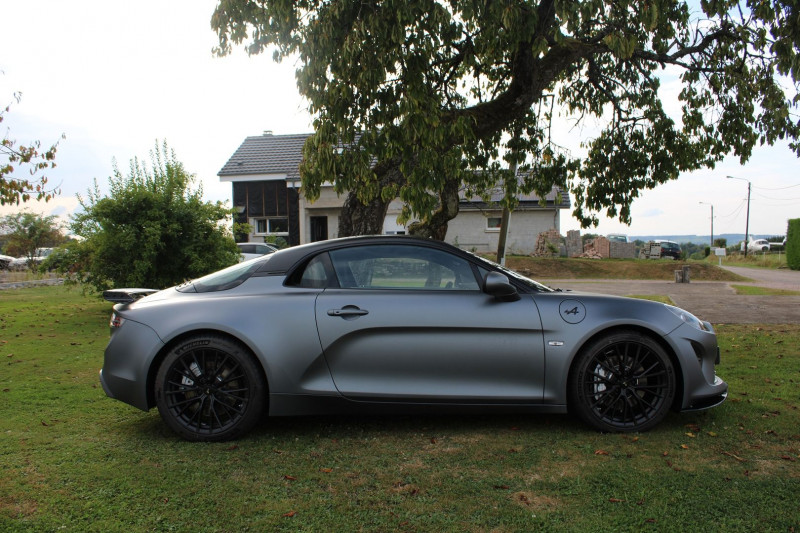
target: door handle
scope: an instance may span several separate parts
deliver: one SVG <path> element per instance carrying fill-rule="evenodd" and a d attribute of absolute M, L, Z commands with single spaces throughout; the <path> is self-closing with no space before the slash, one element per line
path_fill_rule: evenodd
<path fill-rule="evenodd" d="M 328 316 L 350 317 L 367 315 L 369 311 L 360 309 L 356 306 L 346 306 L 340 309 L 331 309 L 327 311 Z"/>

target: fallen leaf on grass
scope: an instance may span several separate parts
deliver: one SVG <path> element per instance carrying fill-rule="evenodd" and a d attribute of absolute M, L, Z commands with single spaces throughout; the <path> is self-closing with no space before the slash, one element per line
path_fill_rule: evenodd
<path fill-rule="evenodd" d="M 326 473 L 330 473 L 334 470 L 331 468 L 320 468 L 320 471 Z"/>
<path fill-rule="evenodd" d="M 291 481 L 293 481 L 297 479 L 296 477 L 289 475 L 285 475 L 284 474 L 283 479 Z"/>
<path fill-rule="evenodd" d="M 607 456 L 611 454 L 607 451 L 603 450 L 597 450 L 593 453 L 596 455 L 603 455 Z"/>
<path fill-rule="evenodd" d="M 609 498 L 608 502 L 609 501 L 611 503 L 623 503 L 625 500 L 620 499 L 616 498 Z"/>
<path fill-rule="evenodd" d="M 684 444 L 680 444 L 682 445 L 680 447 L 685 450 L 688 450 L 689 449 L 688 445 Z"/>
<path fill-rule="evenodd" d="M 786 460 L 793 462 L 797 461 L 795 460 L 797 459 L 793 457 L 788 455 L 783 455 L 782 454 L 781 459 Z"/>
<path fill-rule="evenodd" d="M 297 513 L 297 511 L 293 510 L 281 515 L 284 517 L 292 517 L 296 515 Z"/>
<path fill-rule="evenodd" d="M 723 451 L 722 454 L 733 458 L 740 462 L 744 462 L 746 460 L 732 453 L 727 451 Z"/>

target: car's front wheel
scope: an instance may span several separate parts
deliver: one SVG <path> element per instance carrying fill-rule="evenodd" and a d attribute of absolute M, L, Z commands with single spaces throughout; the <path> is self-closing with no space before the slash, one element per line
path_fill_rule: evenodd
<path fill-rule="evenodd" d="M 674 365 L 665 350 L 651 338 L 639 332 L 630 331 L 610 334 L 591 342 L 579 354 L 569 378 L 570 407 L 580 418 L 598 430 L 614 432 L 645 431 L 659 423 L 667 414 L 674 400 L 677 388 Z"/>
<path fill-rule="evenodd" d="M 198 335 L 186 339 L 169 351 L 159 368 L 155 383 L 156 402 L 160 414 L 169 427 L 185 439 L 196 441 L 218 441 L 234 439 L 249 431 L 259 420 L 266 404 L 266 382 L 251 353 L 240 344 L 224 337 L 213 335 Z"/>

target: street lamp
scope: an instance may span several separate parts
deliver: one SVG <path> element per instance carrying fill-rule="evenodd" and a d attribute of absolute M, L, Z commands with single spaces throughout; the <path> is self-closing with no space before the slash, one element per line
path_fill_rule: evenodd
<path fill-rule="evenodd" d="M 750 202 L 751 184 L 749 180 L 742 178 L 735 177 L 731 176 L 725 176 L 729 179 L 735 179 L 745 181 L 748 183 L 747 209 L 746 222 L 746 228 L 745 241 L 744 252 L 746 258 L 747 256 L 748 249 L 749 229 L 749 220 Z"/>
<path fill-rule="evenodd" d="M 711 211 L 711 234 L 710 243 L 711 241 L 710 247 L 713 248 L 714 239 L 713 238 L 713 227 L 714 209 L 713 204 L 706 202 L 700 201 L 699 204 L 710 205 Z"/>

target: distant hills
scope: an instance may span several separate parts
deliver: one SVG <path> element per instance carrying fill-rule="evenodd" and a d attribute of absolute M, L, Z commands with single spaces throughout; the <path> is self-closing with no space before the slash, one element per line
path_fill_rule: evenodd
<path fill-rule="evenodd" d="M 667 240 L 679 243 L 710 244 L 710 235 L 648 235 L 642 236 L 628 235 L 628 241 L 631 242 L 638 240 L 646 241 L 653 240 Z M 714 240 L 722 238 L 726 239 L 728 247 L 744 240 L 744 234 L 728 234 L 714 235 Z M 766 239 L 770 237 L 776 237 L 774 235 L 750 234 L 753 239 Z"/>

